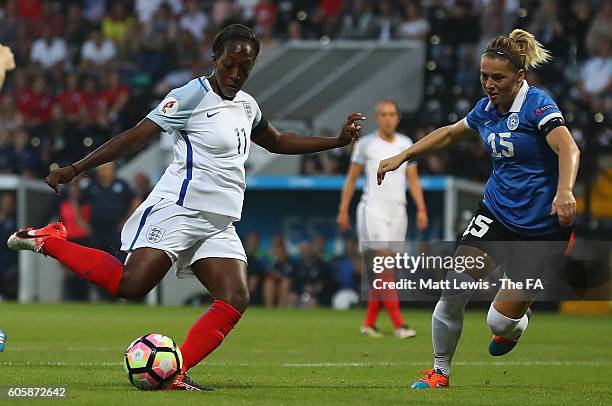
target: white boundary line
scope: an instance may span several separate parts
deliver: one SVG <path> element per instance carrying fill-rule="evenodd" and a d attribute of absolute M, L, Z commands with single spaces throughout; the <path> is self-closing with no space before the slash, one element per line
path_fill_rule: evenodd
<path fill-rule="evenodd" d="M 499 361 L 467 362 L 460 362 L 453 362 L 453 366 L 612 366 L 612 362 L 584 361 Z M 395 366 L 399 367 L 404 366 L 426 366 L 428 362 L 415 362 L 395 363 L 391 362 L 387 363 L 372 363 L 354 362 L 352 363 L 290 363 L 282 364 L 283 367 L 303 368 L 346 367 L 350 367 Z"/>
<path fill-rule="evenodd" d="M 387 363 L 383 362 L 377 363 L 356 362 L 336 363 L 287 363 L 279 364 L 245 363 L 206 362 L 202 366 L 221 367 L 273 367 L 296 368 L 329 368 L 352 367 L 387 367 L 392 366 L 396 367 L 411 366 L 427 367 L 428 362 L 415 362 L 395 363 L 391 362 Z M 612 366 L 612 361 L 608 362 L 590 361 L 494 361 L 472 362 L 463 362 L 459 361 L 452 364 L 455 366 L 544 366 L 548 367 L 555 366 Z M 48 361 L 50 362 L 25 362 L 3 361 L 0 366 L 54 366 L 63 367 L 104 366 L 122 366 L 123 362 L 85 362 L 77 363 Z"/>

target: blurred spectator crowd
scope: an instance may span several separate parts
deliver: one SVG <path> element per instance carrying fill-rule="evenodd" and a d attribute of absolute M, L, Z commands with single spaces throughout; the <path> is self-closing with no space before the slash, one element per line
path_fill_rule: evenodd
<path fill-rule="evenodd" d="M 0 0 L 0 42 L 11 47 L 15 53 L 18 69 L 10 75 L 0 99 L 0 172 L 39 176 L 46 173 L 52 164 L 64 164 L 102 144 L 113 135 L 137 122 L 171 89 L 185 83 L 193 77 L 210 73 L 211 41 L 218 29 L 229 23 L 239 22 L 252 26 L 262 41 L 261 57 L 284 41 L 303 39 L 328 40 L 392 40 L 411 39 L 424 41 L 428 47 L 425 96 L 420 111 L 404 115 L 399 129 L 416 141 L 434 127 L 461 119 L 481 95 L 478 74 L 480 54 L 489 40 L 516 27 L 529 29 L 552 53 L 555 60 L 528 76 L 529 82 L 550 92 L 562 109 L 575 137 L 582 144 L 589 141 L 608 148 L 612 142 L 612 133 L 605 123 L 609 122 L 612 102 L 612 0 L 560 0 L 538 1 L 502 0 L 318 0 L 200 0 Z M 483 146 L 476 142 L 462 145 L 463 154 L 442 154 L 426 158 L 421 166 L 422 174 L 453 174 L 477 180 L 485 179 L 489 169 Z M 347 153 L 331 153 L 318 157 L 307 157 L 303 165 L 303 174 L 344 174 L 349 158 Z M 484 162 L 480 165 L 465 165 L 466 162 Z"/>
<path fill-rule="evenodd" d="M 305 36 L 313 38 L 320 34 L 339 39 L 370 39 L 374 40 L 413 39 L 424 41 L 427 47 L 425 94 L 420 109 L 411 113 L 404 112 L 398 131 L 411 137 L 415 142 L 435 128 L 461 120 L 483 95 L 479 81 L 480 56 L 489 41 L 498 35 L 508 33 L 515 28 L 523 28 L 532 33 L 550 51 L 554 58 L 550 63 L 527 75 L 527 81 L 548 91 L 564 113 L 569 128 L 582 149 L 599 152 L 612 150 L 612 131 L 609 125 L 612 115 L 612 0 L 559 0 L 537 1 L 503 0 L 472 0 L 376 1 L 356 0 L 351 2 L 333 1 L 321 1 L 319 11 L 325 16 L 323 25 L 309 24 L 303 31 Z M 420 174 L 441 175 L 451 174 L 478 181 L 485 181 L 490 172 L 490 161 L 481 140 L 456 145 L 452 151 L 425 157 L 419 166 Z M 326 153 L 318 156 L 305 157 L 302 166 L 302 174 L 344 175 L 350 158 L 344 153 Z M 317 27 L 324 27 L 324 35 L 317 31 Z M 325 135 L 330 131 L 322 129 L 321 134 Z"/>
<path fill-rule="evenodd" d="M 280 235 L 274 236 L 269 243 L 269 248 L 265 250 L 257 233 L 250 233 L 243 239 L 248 260 L 248 283 L 252 303 L 272 307 L 288 307 L 309 308 L 321 306 L 330 306 L 335 295 L 339 292 L 353 292 L 357 297 L 362 273 L 362 260 L 356 240 L 350 238 L 346 239 L 341 250 L 342 255 L 333 256 L 324 235 L 318 234 L 310 240 L 301 241 L 295 249 L 290 250 L 286 240 Z"/>

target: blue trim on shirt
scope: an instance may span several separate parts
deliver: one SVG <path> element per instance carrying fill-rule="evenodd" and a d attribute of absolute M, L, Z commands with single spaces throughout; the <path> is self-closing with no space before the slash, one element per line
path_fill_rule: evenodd
<path fill-rule="evenodd" d="M 141 217 L 137 232 L 130 246 L 129 250 L 131 251 L 133 248 L 145 224 L 147 218 L 151 211 L 154 206 L 155 205 L 153 205 L 146 208 L 142 216 Z"/>
<path fill-rule="evenodd" d="M 177 205 L 182 206 L 186 195 L 187 189 L 189 183 L 192 178 L 193 160 L 193 151 L 191 143 L 188 136 L 187 132 L 184 130 L 180 132 L 182 136 L 186 143 L 187 152 L 186 167 L 187 172 L 186 177 L 183 181 L 180 193 L 179 198 L 176 203 Z"/>
<path fill-rule="evenodd" d="M 208 92 L 209 90 L 202 79 L 199 77 L 198 76 L 198 80 L 202 87 Z"/>

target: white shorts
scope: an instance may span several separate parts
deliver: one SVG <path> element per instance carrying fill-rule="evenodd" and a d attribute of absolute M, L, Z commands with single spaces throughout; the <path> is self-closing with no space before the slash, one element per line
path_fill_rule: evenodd
<path fill-rule="evenodd" d="M 213 257 L 238 259 L 247 262 L 245 251 L 233 225 L 233 220 L 227 216 L 209 212 L 193 210 L 180 206 L 169 200 L 156 197 L 149 197 L 139 206 L 126 222 L 121 233 L 122 251 L 130 252 L 140 247 L 150 247 L 164 251 L 176 266 L 177 277 L 182 278 L 194 276 L 190 266 L 199 259 Z"/>
<path fill-rule="evenodd" d="M 379 207 L 368 206 L 366 203 L 360 202 L 357 207 L 357 214 L 356 218 L 359 243 L 359 247 L 362 252 L 369 249 L 392 249 L 390 242 L 405 242 L 408 222 L 405 208 L 402 205 L 395 210 L 384 210 Z"/>

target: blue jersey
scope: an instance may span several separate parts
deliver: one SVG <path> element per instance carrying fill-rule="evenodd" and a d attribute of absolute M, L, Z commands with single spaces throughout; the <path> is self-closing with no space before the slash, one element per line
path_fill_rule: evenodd
<path fill-rule="evenodd" d="M 483 203 L 504 226 L 517 233 L 532 236 L 551 234 L 563 228 L 559 223 L 556 215 L 550 215 L 552 202 L 556 193 L 558 178 L 558 156 L 550 147 L 541 131 L 542 126 L 555 117 L 562 117 L 560 110 L 552 99 L 543 90 L 528 85 L 525 80 L 509 111 L 500 115 L 487 97 L 481 99 L 464 120 L 464 124 L 479 133 L 492 157 L 493 165 L 492 173 L 486 184 Z"/>

